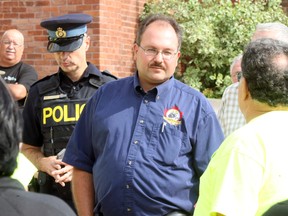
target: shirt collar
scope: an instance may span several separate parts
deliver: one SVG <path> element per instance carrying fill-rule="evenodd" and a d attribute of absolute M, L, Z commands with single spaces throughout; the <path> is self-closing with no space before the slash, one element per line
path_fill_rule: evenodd
<path fill-rule="evenodd" d="M 152 90 L 156 92 L 157 96 L 159 96 L 163 95 L 168 92 L 168 91 L 174 84 L 175 79 L 173 75 L 170 79 L 159 85 L 155 87 L 155 90 Z M 137 71 L 134 76 L 134 80 L 133 85 L 134 85 L 134 89 L 137 93 L 144 94 L 145 94 L 141 86 L 140 85 L 139 76 Z"/>

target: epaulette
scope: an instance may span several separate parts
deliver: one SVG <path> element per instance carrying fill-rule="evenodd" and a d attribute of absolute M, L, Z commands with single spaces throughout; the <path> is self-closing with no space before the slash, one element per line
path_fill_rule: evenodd
<path fill-rule="evenodd" d="M 98 88 L 105 83 L 99 76 L 94 75 L 90 77 L 89 82 L 91 85 L 97 88 Z"/>
<path fill-rule="evenodd" d="M 98 88 L 104 84 L 111 81 L 117 80 L 118 78 L 110 73 L 109 71 L 105 70 L 101 72 L 102 76 L 101 77 L 95 76 L 92 78 L 90 78 L 89 83 L 94 86 Z"/>
<path fill-rule="evenodd" d="M 111 81 L 119 79 L 118 78 L 112 74 L 107 70 L 105 70 L 101 72 L 104 78 L 108 80 L 105 82 Z"/>
<path fill-rule="evenodd" d="M 57 77 L 57 73 L 51 75 L 49 75 L 39 80 L 32 85 L 37 85 L 38 91 L 39 89 L 39 94 L 42 95 L 46 94 L 46 93 L 58 88 L 58 87 L 60 83 L 58 78 Z"/>

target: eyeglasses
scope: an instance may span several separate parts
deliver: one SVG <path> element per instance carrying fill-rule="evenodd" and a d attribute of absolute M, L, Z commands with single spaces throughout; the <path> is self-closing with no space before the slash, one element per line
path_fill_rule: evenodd
<path fill-rule="evenodd" d="M 23 44 L 19 44 L 15 42 L 11 41 L 2 41 L 2 43 L 6 46 L 10 46 L 11 44 L 15 47 L 21 47 L 22 45 Z"/>
<path fill-rule="evenodd" d="M 144 52 L 145 55 L 148 56 L 154 57 L 158 55 L 160 53 L 162 54 L 162 58 L 165 60 L 169 60 L 174 57 L 177 53 L 178 52 L 174 52 L 167 50 L 160 51 L 156 49 L 152 48 L 148 48 L 146 49 L 141 46 L 138 44 L 137 44 Z"/>
<path fill-rule="evenodd" d="M 241 71 L 237 73 L 237 79 L 239 83 L 243 75 L 243 73 Z"/>

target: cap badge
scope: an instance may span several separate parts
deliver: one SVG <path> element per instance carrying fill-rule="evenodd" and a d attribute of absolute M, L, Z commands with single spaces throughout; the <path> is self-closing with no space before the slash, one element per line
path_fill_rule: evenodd
<path fill-rule="evenodd" d="M 56 33 L 55 33 L 58 39 L 59 38 L 65 38 L 66 36 L 66 32 L 60 27 L 58 27 Z"/>

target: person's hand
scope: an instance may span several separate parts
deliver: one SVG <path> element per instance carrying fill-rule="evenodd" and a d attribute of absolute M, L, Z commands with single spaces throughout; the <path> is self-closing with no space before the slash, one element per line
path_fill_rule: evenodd
<path fill-rule="evenodd" d="M 56 156 L 50 156 L 48 157 L 43 157 L 38 160 L 38 162 L 39 170 L 44 172 L 48 174 L 53 177 L 52 171 L 53 173 L 53 171 L 61 169 L 61 161 L 57 160 Z"/>
<path fill-rule="evenodd" d="M 51 156 L 49 157 L 44 157 L 39 160 L 39 164 L 41 168 L 40 170 L 47 173 L 55 179 L 55 182 L 60 184 L 64 187 L 65 186 L 65 182 L 69 182 L 73 179 L 72 178 L 73 167 L 63 162 L 55 156 Z"/>
<path fill-rule="evenodd" d="M 53 171 L 52 174 L 52 175 L 54 178 L 56 183 L 58 183 L 62 186 L 64 187 L 66 182 L 70 182 L 72 180 L 73 166 L 67 164 L 61 161 L 62 160 L 56 160 L 61 164 L 61 168 Z"/>

